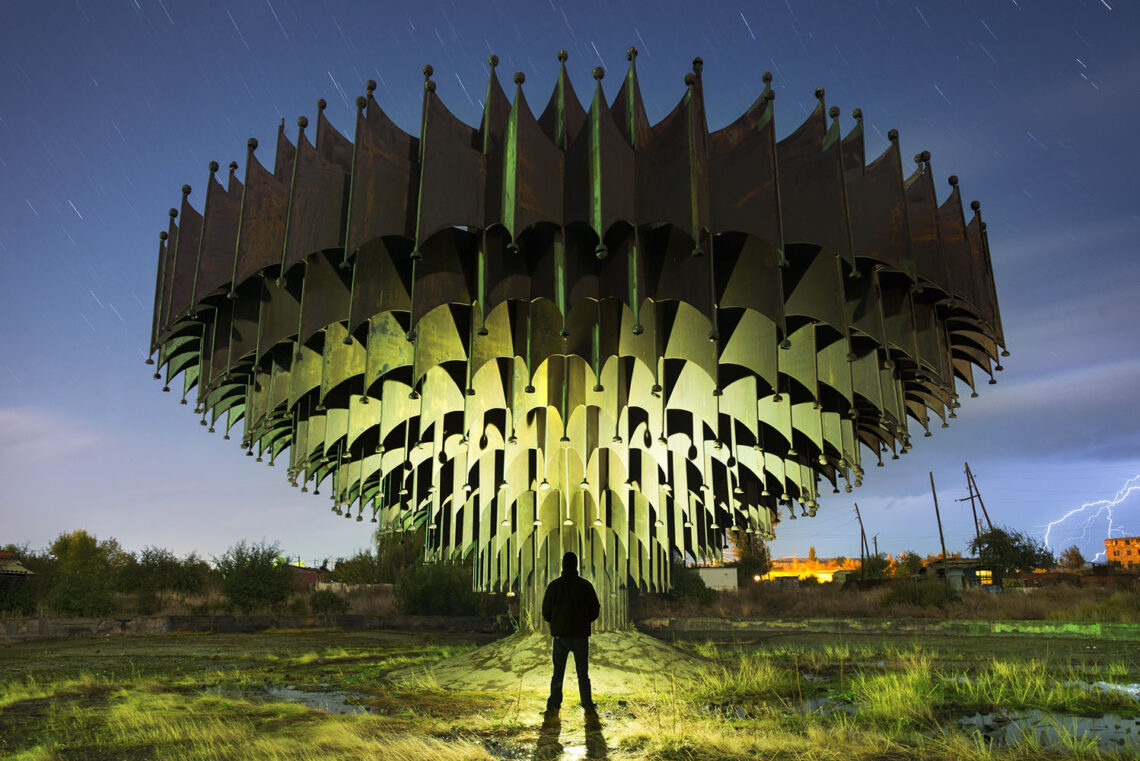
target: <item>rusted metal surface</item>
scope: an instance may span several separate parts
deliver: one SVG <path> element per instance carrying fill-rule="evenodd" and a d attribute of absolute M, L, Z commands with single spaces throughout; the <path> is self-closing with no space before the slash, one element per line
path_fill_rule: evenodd
<path fill-rule="evenodd" d="M 473 557 L 477 588 L 535 590 L 556 573 L 563 550 L 574 549 L 605 594 L 618 595 L 627 584 L 667 589 L 670 556 L 719 557 L 730 527 L 771 537 L 778 520 L 816 513 L 821 488 L 861 484 L 864 462 L 906 452 L 916 431 L 954 417 L 961 383 L 973 388 L 976 370 L 991 378 L 1004 348 L 988 243 L 976 203 L 967 219 L 957 184 L 939 207 L 927 152 L 906 179 L 895 131 L 884 154 L 866 163 L 860 111 L 846 137 L 819 90 L 816 109 L 796 131 L 777 142 L 771 76 L 752 108 L 716 133 L 707 129 L 699 58 L 676 108 L 656 126 L 646 120 L 631 49 L 629 70 L 610 104 L 597 68 L 589 112 L 582 109 L 563 67 L 549 102 L 537 120 L 523 96 L 525 77 L 516 74 L 513 101 L 504 94 L 493 67 L 480 127 L 466 126 L 445 109 L 426 66 L 421 134 L 406 135 L 381 111 L 371 82 L 358 110 L 354 142 L 335 132 L 319 106 L 315 145 L 306 138 L 304 117 L 295 145 L 280 129 L 272 173 L 261 166 L 251 140 L 242 183 L 232 171 L 225 187 L 211 173 L 202 216 L 191 206 L 188 186 L 160 244 L 152 343 L 159 377 L 180 378 L 205 426 L 237 432 L 251 457 L 282 461 L 292 485 L 329 494 L 334 512 L 394 530 L 426 529 L 431 559 Z"/>

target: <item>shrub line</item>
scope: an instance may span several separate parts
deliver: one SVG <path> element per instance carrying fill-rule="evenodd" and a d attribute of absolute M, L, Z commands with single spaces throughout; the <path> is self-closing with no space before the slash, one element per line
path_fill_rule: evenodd
<path fill-rule="evenodd" d="M 708 617 L 686 617 L 682 618 L 646 618 L 635 623 L 639 629 L 650 634 L 663 631 L 686 632 L 732 632 L 747 631 L 766 632 L 863 633 L 892 632 L 975 636 L 1035 634 L 1041 636 L 1093 638 L 1126 641 L 1140 641 L 1140 624 L 1132 623 L 1088 622 L 1066 622 L 1031 620 L 937 620 L 917 618 L 851 619 L 826 618 L 808 619 L 767 618 L 763 619 L 731 619 Z"/>
<path fill-rule="evenodd" d="M 490 633 L 506 633 L 514 630 L 506 616 L 467 616 L 411 615 L 382 616 L 346 614 L 317 616 L 265 615 L 72 617 L 0 617 L 0 640 L 14 640 L 114 634 L 217 633 L 245 633 L 271 630 L 310 629 L 337 629 L 346 631 L 422 629 Z"/>

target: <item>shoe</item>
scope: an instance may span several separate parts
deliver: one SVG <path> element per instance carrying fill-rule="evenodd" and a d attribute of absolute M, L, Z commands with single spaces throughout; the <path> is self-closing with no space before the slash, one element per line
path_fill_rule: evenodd
<path fill-rule="evenodd" d="M 591 702 L 588 704 L 584 704 L 583 708 L 586 714 L 596 715 L 598 710 L 598 706 L 595 702 Z"/>

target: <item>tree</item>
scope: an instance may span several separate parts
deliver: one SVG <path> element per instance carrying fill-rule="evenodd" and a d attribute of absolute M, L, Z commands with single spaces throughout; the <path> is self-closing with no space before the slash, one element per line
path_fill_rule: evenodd
<path fill-rule="evenodd" d="M 337 558 L 329 576 L 330 580 L 354 585 L 361 584 L 392 583 L 394 579 L 390 568 L 380 564 L 380 559 L 370 551 L 364 550 L 349 558 Z"/>
<path fill-rule="evenodd" d="M 208 582 L 210 571 L 209 565 L 192 553 L 184 560 L 180 560 L 169 550 L 148 545 L 137 557 L 128 553 L 119 574 L 117 587 L 119 591 L 136 595 L 138 611 L 142 613 L 154 613 L 160 606 L 162 592 L 184 596 L 202 591 Z"/>
<path fill-rule="evenodd" d="M 395 583 L 402 572 L 423 562 L 425 539 L 425 531 L 422 526 L 414 531 L 377 531 L 374 535 L 376 546 L 376 581 L 382 583 Z"/>
<path fill-rule="evenodd" d="M 862 577 L 874 579 L 883 578 L 891 574 L 892 568 L 892 560 L 882 553 L 868 555 L 862 567 Z"/>
<path fill-rule="evenodd" d="M 812 545 L 813 546 L 809 546 L 808 558 L 807 558 L 809 562 L 815 563 L 817 560 L 816 548 Z"/>
<path fill-rule="evenodd" d="M 1058 566 L 1066 570 L 1076 571 L 1081 569 L 1086 565 L 1086 561 L 1079 549 L 1076 545 L 1072 545 L 1063 551 L 1057 559 Z"/>
<path fill-rule="evenodd" d="M 894 576 L 902 578 L 909 578 L 919 573 L 924 566 L 922 557 L 915 552 L 911 551 L 904 551 L 899 554 L 894 571 Z"/>
<path fill-rule="evenodd" d="M 970 542 L 969 550 L 976 555 L 984 567 L 992 571 L 994 584 L 999 586 L 1003 576 L 1014 571 L 1032 571 L 1038 568 L 1051 568 L 1054 564 L 1054 556 L 1043 543 L 1033 538 L 1007 527 L 997 527 L 983 533 Z"/>
<path fill-rule="evenodd" d="M 755 534 L 739 529 L 728 530 L 728 538 L 732 545 L 736 557 L 737 579 L 739 587 L 753 583 L 754 577 L 758 575 L 762 576 L 768 572 L 770 565 L 770 560 L 767 548 L 762 539 Z"/>
<path fill-rule="evenodd" d="M 468 563 L 417 563 L 403 570 L 395 584 L 395 600 L 397 608 L 403 613 L 413 615 L 495 615 L 506 611 L 506 596 L 472 591 L 472 566 Z"/>
<path fill-rule="evenodd" d="M 50 552 L 57 562 L 55 578 L 48 596 L 49 606 L 58 611 L 73 615 L 107 615 L 117 608 L 113 592 L 118 569 L 126 564 L 128 555 L 124 553 L 116 540 L 110 539 L 100 542 L 84 530 L 79 529 L 67 534 L 61 534 L 50 547 Z"/>
<path fill-rule="evenodd" d="M 222 590 L 231 603 L 243 612 L 248 613 L 260 608 L 277 608 L 286 601 L 293 587 L 293 573 L 287 564 L 279 561 L 280 550 L 278 545 L 262 542 L 252 545 L 242 541 L 230 547 L 224 555 L 214 563 L 222 577 Z"/>

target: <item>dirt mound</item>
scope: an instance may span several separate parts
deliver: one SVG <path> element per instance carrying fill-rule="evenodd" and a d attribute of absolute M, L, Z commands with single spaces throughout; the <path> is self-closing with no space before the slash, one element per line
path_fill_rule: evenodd
<path fill-rule="evenodd" d="M 446 659 L 428 667 L 419 666 L 400 669 L 389 673 L 389 680 L 425 684 L 447 689 L 508 692 L 529 691 L 544 693 L 548 690 L 551 674 L 551 637 L 547 634 L 524 634 L 520 632 L 467 653 Z M 682 685 L 706 673 L 708 662 L 645 634 L 630 631 L 598 633 L 590 637 L 590 679 L 596 695 L 621 695 L 648 689 L 670 690 L 672 682 Z M 568 662 L 564 692 L 568 702 L 576 702 L 576 680 L 572 654 Z"/>

